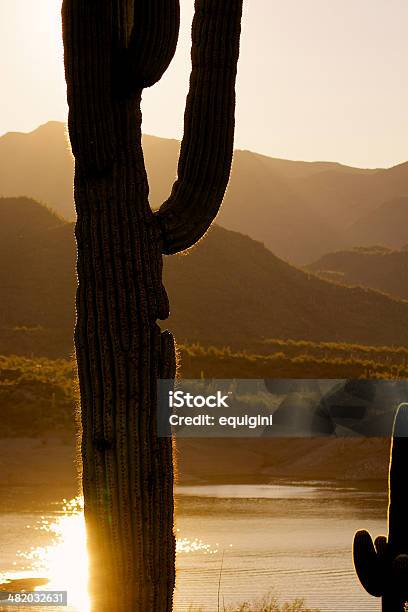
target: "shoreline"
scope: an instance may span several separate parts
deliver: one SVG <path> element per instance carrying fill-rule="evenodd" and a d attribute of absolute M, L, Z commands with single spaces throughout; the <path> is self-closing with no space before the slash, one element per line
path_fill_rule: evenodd
<path fill-rule="evenodd" d="M 275 480 L 297 481 L 366 482 L 378 482 L 385 486 L 388 478 L 389 440 L 376 438 L 346 438 L 292 439 L 288 438 L 279 440 L 219 439 L 178 439 L 175 453 L 175 485 L 268 484 Z M 80 468 L 75 440 L 64 440 L 52 435 L 42 438 L 0 438 L 0 479 L 1 499 L 9 505 L 20 504 L 18 499 L 13 500 L 14 492 L 19 489 L 32 492 L 32 500 L 52 501 L 56 499 L 56 493 L 62 493 L 65 498 L 74 498 L 80 491 Z M 23 497 L 28 501 L 26 492 Z"/>

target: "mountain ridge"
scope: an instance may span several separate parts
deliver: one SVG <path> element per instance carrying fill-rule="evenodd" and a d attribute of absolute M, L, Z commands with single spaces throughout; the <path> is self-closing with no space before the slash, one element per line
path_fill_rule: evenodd
<path fill-rule="evenodd" d="M 278 256 L 299 265 L 308 264 L 329 251 L 353 246 L 351 226 L 363 217 L 393 198 L 408 196 L 408 163 L 403 163 L 388 169 L 373 169 L 355 168 L 333 162 L 284 160 L 245 150 L 235 150 L 230 183 L 217 222 L 221 226 L 250 235 L 253 239 L 262 241 Z M 24 195 L 45 202 L 69 221 L 75 217 L 72 194 L 73 178 L 73 160 L 68 143 L 65 124 L 50 122 L 29 133 L 8 133 L 0 138 L 0 194 L 7 197 Z M 167 199 L 176 176 L 179 145 L 177 140 L 145 135 L 143 141 L 147 172 L 149 177 L 151 205 L 154 209 Z"/>
<path fill-rule="evenodd" d="M 199 342 L 203 344 L 230 345 L 244 348 L 249 343 L 273 338 L 352 342 L 374 345 L 408 345 L 408 303 L 368 289 L 340 287 L 293 266 L 274 255 L 261 243 L 239 233 L 215 225 L 208 233 L 205 239 L 186 254 L 164 258 L 164 283 L 168 291 L 171 305 L 171 317 L 161 325 L 171 329 L 179 342 Z M 62 223 L 37 231 L 33 225 L 21 233 L 17 215 L 15 223 L 10 222 L 0 230 L 0 283 L 3 288 L 0 326 L 3 330 L 34 329 L 41 328 L 49 333 L 51 338 L 64 337 L 64 355 L 71 353 L 74 320 L 75 270 L 75 245 L 72 223 Z M 0 217 L 2 208 L 15 209 L 15 199 L 0 199 Z M 38 216 L 46 214 L 54 221 L 53 213 L 36 203 Z M 2 244 L 1 233 L 9 235 L 9 245 Z"/>
<path fill-rule="evenodd" d="M 364 286 L 384 293 L 400 299 L 408 300 L 408 250 L 394 250 L 384 247 L 369 247 L 328 253 L 310 265 L 306 269 L 313 272 L 326 279 L 336 281 L 347 286 Z"/>

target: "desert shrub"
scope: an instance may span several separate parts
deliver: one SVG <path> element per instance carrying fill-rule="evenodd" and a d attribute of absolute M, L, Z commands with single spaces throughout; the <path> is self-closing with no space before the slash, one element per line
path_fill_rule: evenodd
<path fill-rule="evenodd" d="M 208 379 L 317 378 L 337 379 L 346 378 L 408 378 L 408 349 L 403 347 L 372 347 L 339 343 L 315 343 L 307 341 L 272 340 L 263 345 L 269 347 L 269 352 L 265 354 L 246 351 L 235 351 L 228 347 L 212 347 L 206 348 L 199 344 L 179 346 L 180 363 L 179 376 L 188 379 Z M 17 356 L 0 356 L 0 417 L 2 421 L 2 436 L 37 436 L 50 431 L 74 433 L 75 427 L 74 417 L 76 398 L 74 364 L 72 360 L 21 357 Z"/>
<path fill-rule="evenodd" d="M 306 606 L 303 599 L 296 599 L 289 603 L 279 603 L 278 599 L 272 594 L 268 594 L 265 596 L 252 602 L 244 602 L 240 604 L 226 605 L 221 606 L 220 612 L 319 612 L 319 610 L 314 608 L 313 609 Z M 188 612 L 204 612 L 203 608 L 190 606 Z"/>
<path fill-rule="evenodd" d="M 278 599 L 273 594 L 268 594 L 262 598 L 253 602 L 245 602 L 241 604 L 224 607 L 223 612 L 320 612 L 316 609 L 313 609 L 306 606 L 303 599 L 296 599 L 292 602 L 288 603 L 279 603 Z"/>

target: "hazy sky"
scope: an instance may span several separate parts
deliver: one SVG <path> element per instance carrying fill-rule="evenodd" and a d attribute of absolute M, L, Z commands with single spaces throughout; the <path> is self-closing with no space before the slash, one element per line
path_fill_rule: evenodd
<path fill-rule="evenodd" d="M 408 0 L 246 0 L 238 83 L 236 146 L 276 157 L 310 160 L 333 160 L 364 167 L 389 166 L 408 159 L 408 36 Z M 0 0 L 0 74 L 2 94 L 0 104 L 0 134 L 10 131 L 29 131 L 51 119 L 66 120 L 66 111 L 60 30 L 60 0 Z M 183 24 L 176 58 L 160 84 L 144 93 L 144 132 L 161 136 L 180 138 L 189 70 L 189 33 L 194 0 L 181 0 Z"/>

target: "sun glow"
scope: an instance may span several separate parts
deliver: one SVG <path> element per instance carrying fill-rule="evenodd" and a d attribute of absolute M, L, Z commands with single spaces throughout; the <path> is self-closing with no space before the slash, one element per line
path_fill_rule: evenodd
<path fill-rule="evenodd" d="M 86 534 L 83 510 L 83 499 L 79 497 L 68 502 L 64 500 L 61 516 L 52 522 L 42 519 L 37 528 L 50 533 L 51 541 L 48 546 L 35 548 L 26 553 L 20 553 L 20 555 L 30 561 L 32 568 L 39 575 L 46 577 L 49 581 L 45 587 L 38 587 L 42 589 L 57 591 L 67 591 L 69 606 L 74 608 L 78 612 L 87 612 L 91 609 L 87 586 L 88 582 L 88 559 L 86 545 Z"/>
<path fill-rule="evenodd" d="M 36 590 L 67 591 L 69 610 L 77 612 L 89 612 L 91 608 L 88 590 L 88 582 L 89 578 L 85 523 L 83 509 L 83 497 L 78 497 L 69 501 L 64 500 L 60 511 L 51 520 L 44 517 L 34 526 L 28 528 L 42 531 L 49 535 L 49 543 L 43 546 L 33 547 L 28 551 L 18 553 L 18 557 L 27 561 L 24 573 L 24 578 L 31 578 L 38 579 L 38 584 L 43 585 L 43 579 L 47 581 L 46 586 L 38 586 Z M 197 538 L 191 539 L 182 536 L 177 528 L 177 556 L 191 554 L 212 555 L 218 553 L 218 544 L 215 548 Z M 14 573 L 4 577 L 9 580 L 14 580 L 23 578 Z"/>

